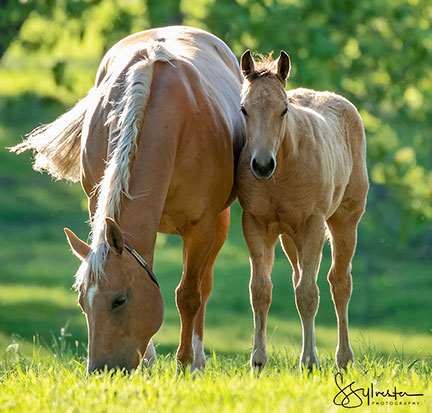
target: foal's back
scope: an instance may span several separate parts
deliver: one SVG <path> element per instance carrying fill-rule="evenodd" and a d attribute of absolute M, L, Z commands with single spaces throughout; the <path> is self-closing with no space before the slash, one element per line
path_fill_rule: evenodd
<path fill-rule="evenodd" d="M 319 91 L 303 88 L 298 88 L 287 92 L 287 96 L 290 101 L 300 109 L 306 109 L 310 120 L 314 126 L 322 127 L 324 123 L 327 129 L 331 129 L 347 138 L 351 142 L 349 146 L 353 154 L 360 155 L 365 149 L 365 136 L 362 121 L 356 107 L 349 101 L 345 98 L 337 94 L 326 91 Z"/>
<path fill-rule="evenodd" d="M 361 118 L 355 106 L 349 101 L 343 97 L 334 93 L 326 91 L 321 92 L 303 88 L 287 91 L 287 96 L 294 108 L 293 113 L 297 120 L 297 133 L 303 134 L 304 138 L 311 144 L 307 147 L 299 145 L 299 154 L 300 164 L 309 165 L 310 170 L 320 171 L 319 175 L 314 175 L 313 182 L 321 181 L 320 185 L 324 188 L 329 184 L 333 188 L 332 193 L 333 204 L 327 216 L 331 215 L 342 200 L 342 194 L 346 192 L 344 199 L 355 197 L 355 191 L 351 189 L 356 186 L 367 187 L 368 181 L 366 167 L 366 139 Z M 363 201 L 364 196 L 363 191 L 359 191 L 359 201 Z M 315 152 L 317 156 L 311 158 L 310 154 L 311 150 Z M 314 163 L 319 163 L 321 168 L 314 169 Z"/>

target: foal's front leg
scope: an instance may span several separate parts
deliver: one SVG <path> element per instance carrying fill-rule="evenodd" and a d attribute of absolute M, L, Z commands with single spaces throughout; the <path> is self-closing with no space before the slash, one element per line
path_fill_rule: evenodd
<path fill-rule="evenodd" d="M 315 343 L 315 317 L 318 309 L 319 301 L 319 291 L 316 283 L 319 265 L 321 260 L 325 230 L 323 217 L 313 216 L 298 230 L 294 241 L 297 247 L 300 272 L 299 282 L 295 286 L 295 295 L 296 305 L 301 319 L 302 327 L 302 353 L 300 359 L 300 368 L 306 367 L 310 371 L 315 366 L 318 370 L 319 366 Z"/>
<path fill-rule="evenodd" d="M 274 258 L 274 249 L 277 238 L 277 235 L 269 234 L 266 226 L 262 225 L 248 212 L 244 212 L 243 217 L 243 232 L 249 249 L 251 264 L 250 295 L 251 303 L 254 315 L 254 344 L 250 362 L 252 369 L 257 369 L 258 373 L 264 368 L 268 361 L 266 349 L 266 327 L 267 317 L 271 302 L 272 296 L 272 289 L 271 274 Z"/>

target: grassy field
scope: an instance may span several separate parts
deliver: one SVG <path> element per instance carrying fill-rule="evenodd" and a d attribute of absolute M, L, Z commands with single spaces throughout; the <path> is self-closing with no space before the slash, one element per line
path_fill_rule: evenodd
<path fill-rule="evenodd" d="M 100 412 L 137 411 L 168 412 L 172 411 L 197 412 L 207 411 L 224 412 L 295 412 L 338 411 L 343 404 L 346 408 L 360 407 L 360 411 L 432 411 L 432 399 L 431 366 L 423 362 L 409 364 L 398 358 L 384 359 L 376 358 L 372 351 L 364 355 L 355 368 L 336 380 L 332 360 L 325 356 L 321 370 L 310 375 L 299 373 L 295 367 L 297 355 L 288 349 L 271 358 L 269 367 L 259 378 L 251 375 L 247 366 L 247 357 L 243 355 L 232 357 L 215 354 L 211 356 L 205 372 L 176 376 L 176 365 L 172 356 L 167 356 L 159 360 L 151 371 L 137 371 L 130 376 L 101 374 L 84 380 L 85 365 L 68 354 L 54 358 L 35 353 L 30 360 L 22 359 L 12 349 L 0 371 L 1 376 L 0 411 L 16 412 L 38 411 L 43 412 Z M 423 394 L 418 396 L 409 396 L 405 394 Z M 371 382 L 374 390 L 371 397 Z"/>
<path fill-rule="evenodd" d="M 16 156 L 3 149 L 18 142 L 21 136 L 41 122 L 48 122 L 66 108 L 53 97 L 41 98 L 27 90 L 11 90 L 4 75 L 0 87 L 3 91 L 0 100 L 0 411 L 115 411 L 128 409 L 132 411 L 200 411 L 204 408 L 211 411 L 314 411 L 339 409 L 332 401 L 338 391 L 334 377 L 333 356 L 336 343 L 336 322 L 326 277 L 329 266 L 329 250 L 325 248 L 319 279 L 321 302 L 317 322 L 318 353 L 322 361 L 322 370 L 308 377 L 298 373 L 297 364 L 301 343 L 300 323 L 295 306 L 289 265 L 278 246 L 273 274 L 274 294 L 268 327 L 268 343 L 271 359 L 269 368 L 259 379 L 252 377 L 247 366 L 252 342 L 253 326 L 248 294 L 249 271 L 247 250 L 241 234 L 239 206 L 234 205 L 229 238 L 216 263 L 214 288 L 209 302 L 205 342 L 210 364 L 203 374 L 176 378 L 173 354 L 178 343 L 179 321 L 174 302 L 174 291 L 181 275 L 181 243 L 177 237 L 159 236 L 154 269 L 160 282 L 166 308 L 164 323 L 155 338 L 160 359 L 152 372 L 138 372 L 130 377 L 101 375 L 85 381 L 86 324 L 71 287 L 78 262 L 69 251 L 62 229 L 67 226 L 85 240 L 88 234 L 86 204 L 80 185 L 70 185 L 33 172 L 29 155 Z M 350 310 L 352 344 L 358 361 L 343 383 L 355 382 L 352 388 L 368 387 L 372 381 L 376 389 L 414 393 L 425 393 L 425 397 L 400 399 L 404 401 L 419 401 L 420 405 L 398 405 L 399 411 L 432 411 L 432 341 L 431 262 L 408 254 L 381 252 L 378 239 L 374 245 L 361 244 L 353 265 L 354 289 Z M 396 405 L 384 404 L 379 408 L 392 411 Z M 394 398 L 380 397 L 379 402 L 395 402 Z"/>

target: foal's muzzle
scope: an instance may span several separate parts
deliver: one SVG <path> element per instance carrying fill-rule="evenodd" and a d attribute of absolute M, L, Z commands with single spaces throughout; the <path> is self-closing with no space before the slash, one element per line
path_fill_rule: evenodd
<path fill-rule="evenodd" d="M 276 162 L 272 155 L 271 157 L 265 158 L 252 157 L 251 161 L 250 166 L 253 173 L 257 179 L 270 179 L 275 171 L 276 166 Z"/>

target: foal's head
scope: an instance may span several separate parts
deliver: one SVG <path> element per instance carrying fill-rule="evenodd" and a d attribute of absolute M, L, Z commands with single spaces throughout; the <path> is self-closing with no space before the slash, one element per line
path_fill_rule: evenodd
<path fill-rule="evenodd" d="M 249 49 L 241 56 L 241 66 L 244 78 L 241 102 L 241 109 L 246 121 L 246 133 L 251 155 L 251 161 L 250 166 L 255 177 L 259 179 L 270 179 L 276 168 L 276 156 L 281 142 L 285 133 L 286 115 L 288 111 L 288 102 L 285 90 L 285 85 L 290 69 L 290 59 L 283 50 L 278 59 L 274 61 L 269 58 L 262 62 L 255 62 Z"/>
<path fill-rule="evenodd" d="M 95 276 L 88 266 L 88 258 L 91 253 L 90 246 L 78 238 L 72 231 L 65 229 L 69 243 L 73 251 L 83 262 L 79 271 L 83 271 L 82 278 L 78 280 L 79 304 L 85 314 L 88 328 L 88 372 L 99 370 L 115 368 L 124 368 L 129 371 L 139 365 L 140 357 L 144 354 L 149 341 L 159 328 L 162 322 L 163 314 L 163 303 L 159 288 L 139 262 L 126 247 L 122 233 L 114 221 L 107 219 L 105 236 L 108 250 L 104 264 L 102 276 Z"/>

